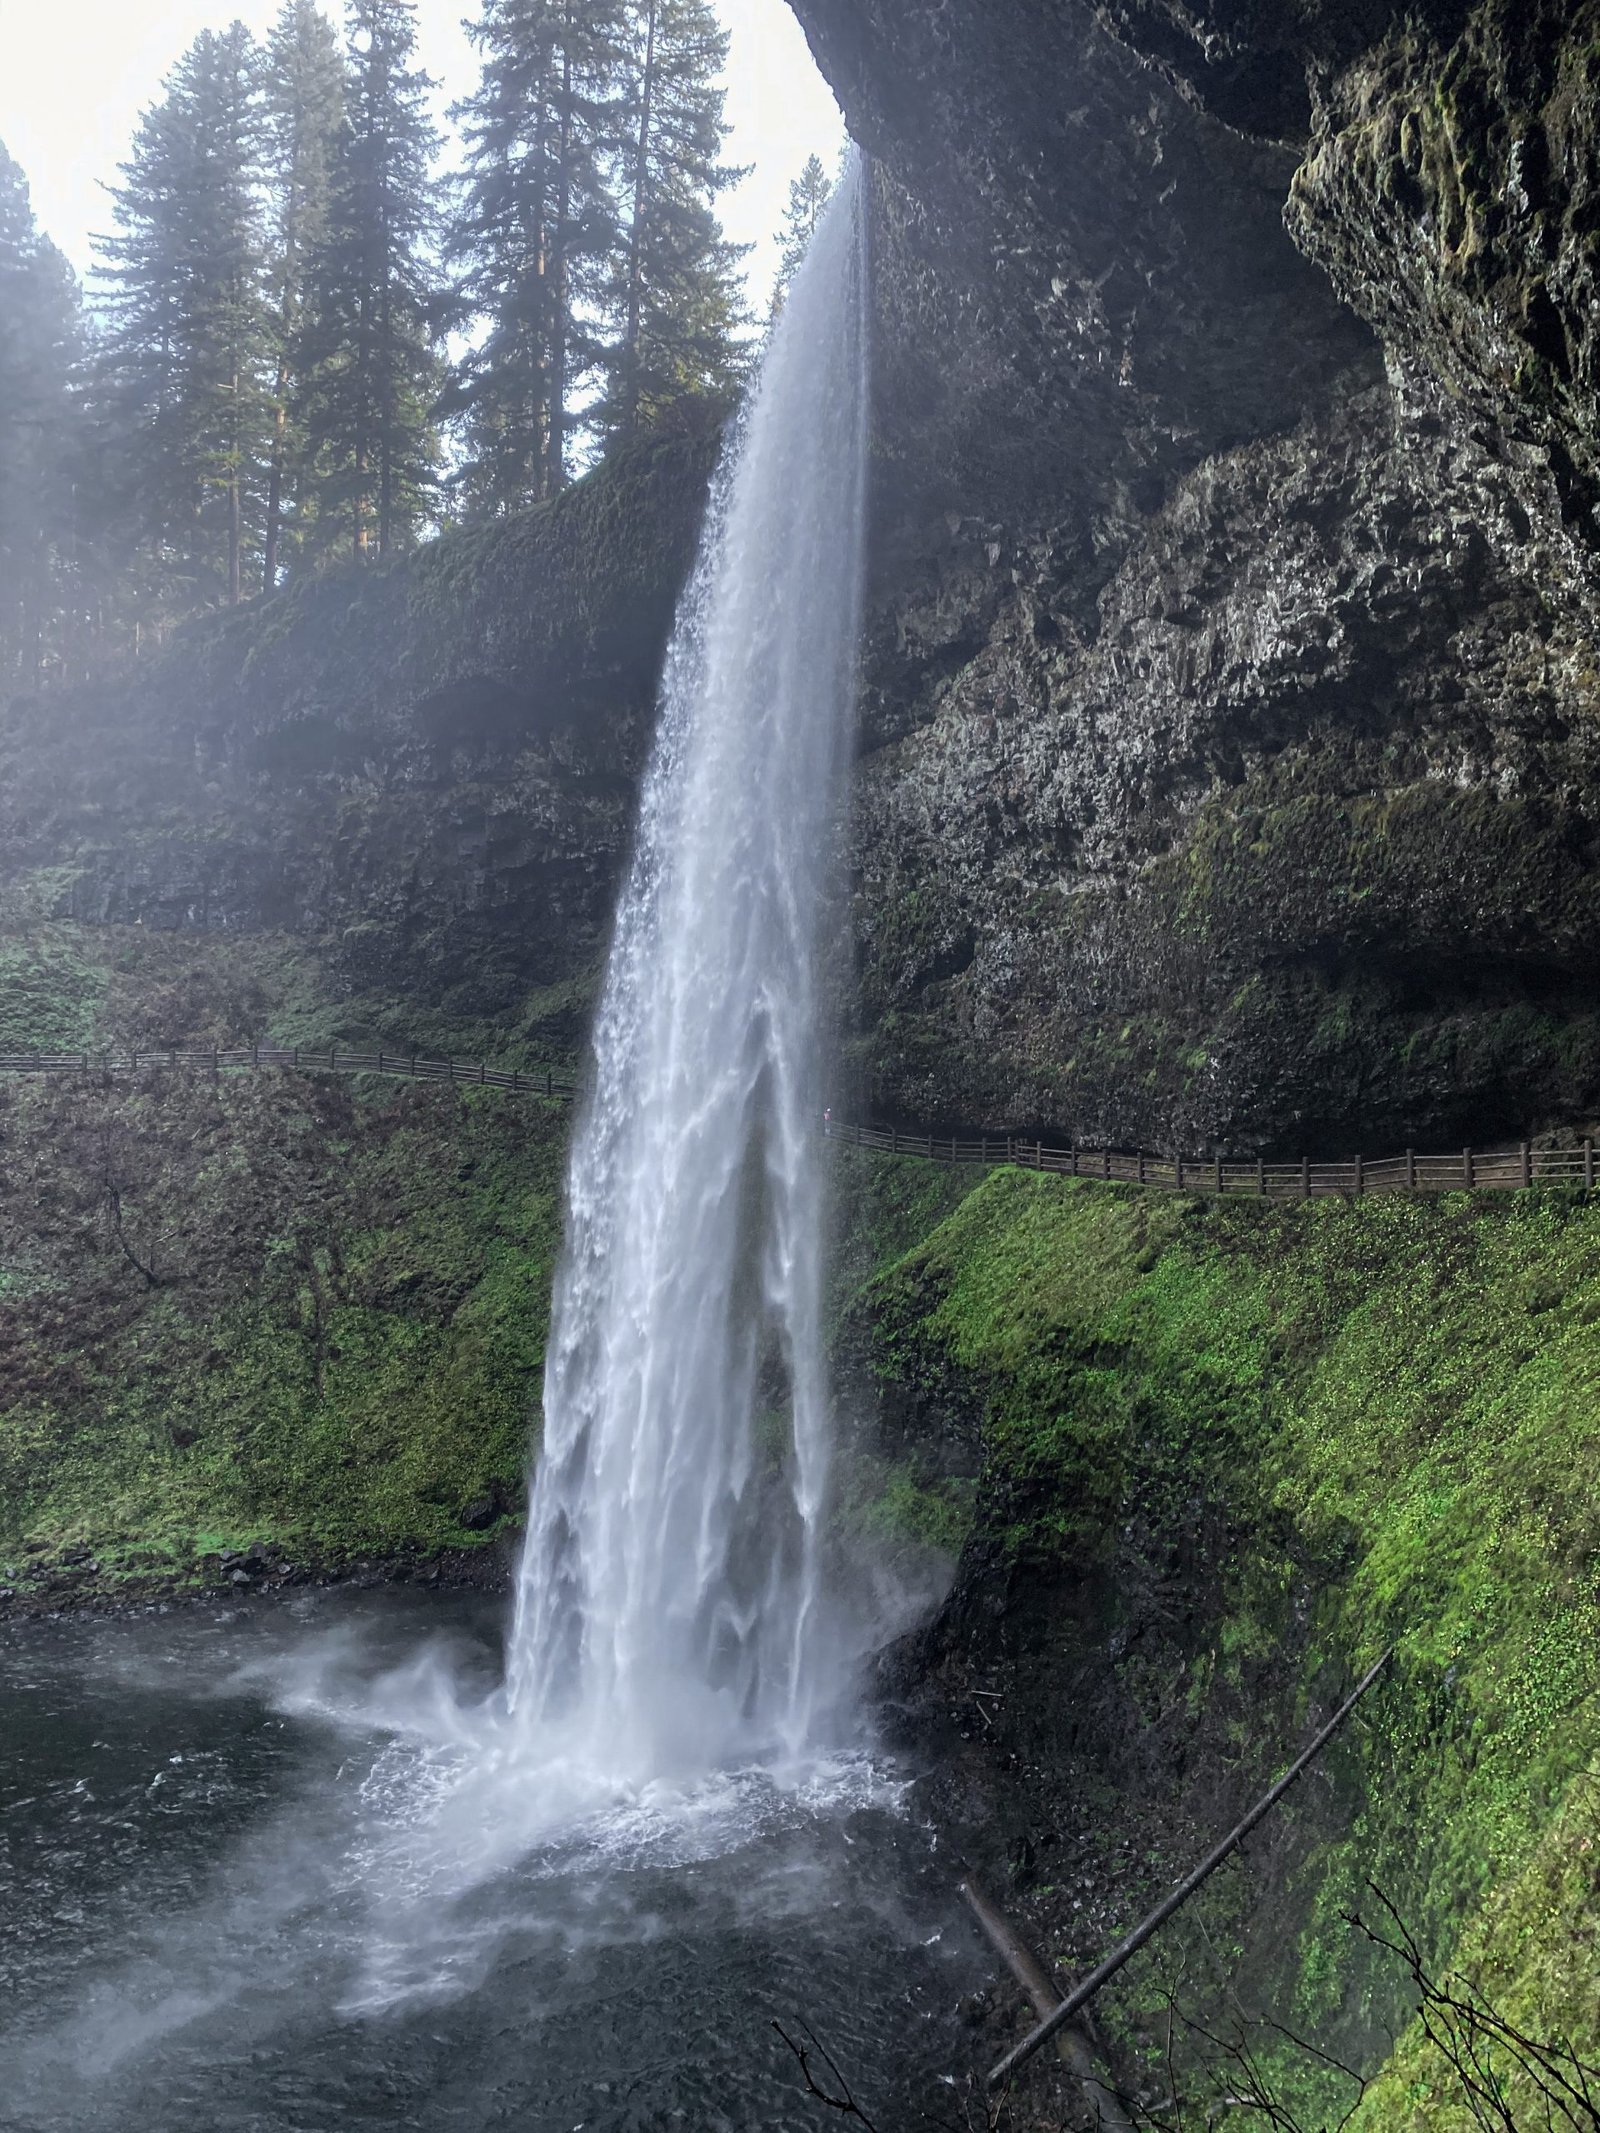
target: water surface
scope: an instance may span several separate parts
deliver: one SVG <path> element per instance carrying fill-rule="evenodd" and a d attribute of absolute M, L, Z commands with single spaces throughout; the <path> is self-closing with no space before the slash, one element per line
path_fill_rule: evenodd
<path fill-rule="evenodd" d="M 495 1613 L 453 1596 L 315 1593 L 227 1610 L 17 1626 L 0 1644 L 0 2121 L 8 2132 L 305 2133 L 346 2126 L 610 2133 L 678 2125 L 746 2133 L 839 2123 L 804 2096 L 771 2021 L 810 2022 L 846 2069 L 882 2129 L 950 2119 L 946 2076 L 962 2062 L 955 2006 L 986 1968 L 953 1901 L 953 1872 L 905 1804 L 904 1775 L 860 1745 L 786 1774 L 730 1771 L 599 1800 L 522 1801 L 510 1766 L 485 1787 L 474 1700 L 493 1702 L 502 1660 Z"/>

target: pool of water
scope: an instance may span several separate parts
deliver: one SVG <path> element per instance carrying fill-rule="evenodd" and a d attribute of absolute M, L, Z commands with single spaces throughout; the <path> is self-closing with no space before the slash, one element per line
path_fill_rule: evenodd
<path fill-rule="evenodd" d="M 312 1593 L 225 1610 L 17 1626 L 0 1637 L 0 2122 L 8 2133 L 318 2133 L 344 2127 L 628 2133 L 664 2128 L 756 2133 L 842 2123 L 808 2096 L 774 2024 L 816 2032 L 880 2129 L 959 2121 L 947 2080 L 967 2072 L 956 2006 L 988 1969 L 954 1897 L 954 1869 L 907 1805 L 905 1775 L 859 1740 L 801 1769 L 732 1771 L 594 1796 L 495 1747 L 472 1716 L 499 1675 L 499 1620 L 481 1602 L 401 1593 Z"/>

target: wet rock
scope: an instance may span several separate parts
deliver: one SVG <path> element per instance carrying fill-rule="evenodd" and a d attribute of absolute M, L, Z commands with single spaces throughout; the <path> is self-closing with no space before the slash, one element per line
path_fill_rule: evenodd
<path fill-rule="evenodd" d="M 1456 1145 L 1591 1121 L 1600 1107 L 1600 720 L 1600 365 L 1591 227 L 1600 190 L 1600 42 L 1592 6 L 1317 0 L 1287 11 L 1216 0 L 993 0 L 795 0 L 821 62 L 875 157 L 882 456 L 853 849 L 853 954 L 838 975 L 864 1107 L 924 1124 L 1041 1128 L 1096 1144 L 1288 1154 Z"/>

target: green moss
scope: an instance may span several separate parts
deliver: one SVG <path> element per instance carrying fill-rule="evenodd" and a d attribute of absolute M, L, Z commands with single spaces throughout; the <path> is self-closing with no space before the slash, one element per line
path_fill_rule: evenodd
<path fill-rule="evenodd" d="M 109 972 L 70 928 L 39 927 L 20 937 L 0 938 L 0 1054 L 29 1055 L 82 1051 L 94 1042 L 101 1007 L 108 990 Z"/>
<path fill-rule="evenodd" d="M 1287 1662 L 1291 1714 L 1332 1664 L 1352 1670 L 1396 1644 L 1396 1664 L 1365 1716 L 1346 1832 L 1322 1838 L 1288 1902 L 1299 1944 L 1282 2009 L 1303 2031 L 1349 2045 L 1404 2009 L 1342 1920 L 1371 1877 L 1393 1894 L 1437 1958 L 1468 1962 L 1509 2010 L 1567 2028 L 1592 2058 L 1600 2049 L 1600 1968 L 1593 1938 L 1594 1872 L 1573 1870 L 1556 1832 L 1593 1829 L 1600 1713 L 1600 1206 L 1580 1195 L 1262 1206 L 1166 1200 L 1017 1173 L 999 1173 L 870 1287 L 874 1365 L 886 1386 L 965 1385 L 987 1448 L 978 1524 L 988 1546 L 1034 1579 L 1113 1582 L 1111 1559 L 1126 1521 L 1177 1534 L 1202 1500 L 1231 1536 L 1219 1597 L 1188 1690 L 1206 1702 L 1227 1682 L 1241 1694 Z M 1413 2037 L 1394 2079 L 1439 2089 L 1442 2073 Z M 1398 2125 L 1391 2087 L 1368 2106 L 1362 2125 Z"/>
<path fill-rule="evenodd" d="M 4 1091 L 6 1141 L 27 1198 L 0 1230 L 0 1263 L 28 1273 L 13 1314 L 9 1401 L 0 1422 L 0 1546 L 10 1553 L 86 1541 L 113 1576 L 131 1549 L 189 1565 L 214 1548 L 270 1538 L 292 1556 L 331 1560 L 471 1544 L 459 1513 L 487 1497 L 509 1512 L 519 1504 L 542 1365 L 567 1118 L 557 1109 L 497 1094 L 240 1076 L 214 1083 L 174 1076 L 144 1088 L 42 1087 Z M 117 1184 L 124 1252 L 109 1209 L 107 1177 Z"/>

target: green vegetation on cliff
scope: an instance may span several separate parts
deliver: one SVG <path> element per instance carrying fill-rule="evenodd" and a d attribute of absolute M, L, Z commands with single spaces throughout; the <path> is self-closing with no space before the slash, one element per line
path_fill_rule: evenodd
<path fill-rule="evenodd" d="M 1031 1701 L 1009 1743 L 1028 1759 L 1068 1750 L 1080 1771 L 1116 1748 L 1087 1751 L 1053 1696 L 1086 1700 L 1169 1760 L 1164 1806 L 1177 1830 L 1218 1827 L 1219 1798 L 1244 1797 L 1341 1679 L 1395 1642 L 1398 1658 L 1348 1749 L 1331 1760 L 1332 1793 L 1304 1793 L 1291 1812 L 1287 1862 L 1217 1895 L 1211 1936 L 1231 1957 L 1200 1956 L 1210 1982 L 1373 2064 L 1403 2001 L 1343 1920 L 1378 1882 L 1438 1956 L 1462 1965 L 1494 2003 L 1539 2034 L 1569 2034 L 1592 2058 L 1600 2047 L 1600 1886 L 1591 1860 L 1600 1849 L 1600 1207 L 1579 1195 L 1262 1206 L 1169 1200 L 1012 1172 L 995 1175 L 862 1292 L 854 1308 L 856 1343 L 891 1403 L 966 1418 L 983 1444 L 983 1482 L 952 1622 L 969 1658 Z M 1466 2126 L 1441 2063 L 1412 2036 L 1363 2105 L 1364 2128 Z M 1154 1966 L 1129 1998 L 1130 2020 L 1154 1989 Z M 1001 1618 L 971 1603 L 985 1589 L 1005 1594 Z"/>
<path fill-rule="evenodd" d="M 985 1744 L 1031 1849 L 1039 1928 L 1068 1965 L 1104 1946 L 1110 1914 L 1051 1910 L 1068 1873 L 1064 1798 L 1111 1833 L 1095 1885 L 1133 1912 L 1259 1787 L 1351 1673 L 1393 1642 L 1397 1662 L 1317 1781 L 1297 1794 L 1260 1859 L 1227 1871 L 1107 2010 L 1131 2054 L 1148 2048 L 1175 1965 L 1193 2006 L 1233 1995 L 1372 2068 L 1407 2012 L 1403 1981 L 1344 1922 L 1378 1882 L 1427 1943 L 1526 2025 L 1595 2051 L 1600 1797 L 1600 1206 L 1579 1194 L 1305 1204 L 1188 1201 L 1009 1171 L 988 1177 L 840 1152 L 834 1316 L 846 1390 L 874 1389 L 880 1431 L 863 1428 L 844 1461 L 846 1524 L 874 1550 L 963 1553 L 955 1596 L 929 1635 L 919 1677 L 959 1711 L 968 1679 L 1002 1691 Z M 25 1594 L 65 1598 L 91 1555 L 97 1584 L 204 1577 L 204 1558 L 259 1542 L 296 1564 L 423 1558 L 482 1541 L 517 1510 L 543 1355 L 567 1119 L 527 1098 L 274 1074 L 0 1085 L 7 1190 L 0 1199 L 0 1571 Z M 1417 2036 L 1403 2033 L 1357 2123 L 1456 2133 L 1450 2078 Z M 1342 2091 L 1284 2048 L 1274 2078 L 1331 2104 Z M 103 957 L 74 1012 L 115 1016 L 116 955 Z M 38 940 L 52 968 L 71 942 Z"/>
<path fill-rule="evenodd" d="M 191 1577 L 206 1554 L 259 1541 L 301 1565 L 424 1554 L 472 1543 L 518 1506 L 542 1361 L 567 1120 L 555 1106 L 501 1094 L 269 1074 L 0 1086 L 7 1177 L 0 1212 L 0 1365 L 8 1393 L 0 1423 L 0 1567 L 24 1592 L 55 1577 L 63 1550 L 88 1550 L 111 1582 L 124 1572 Z"/>

